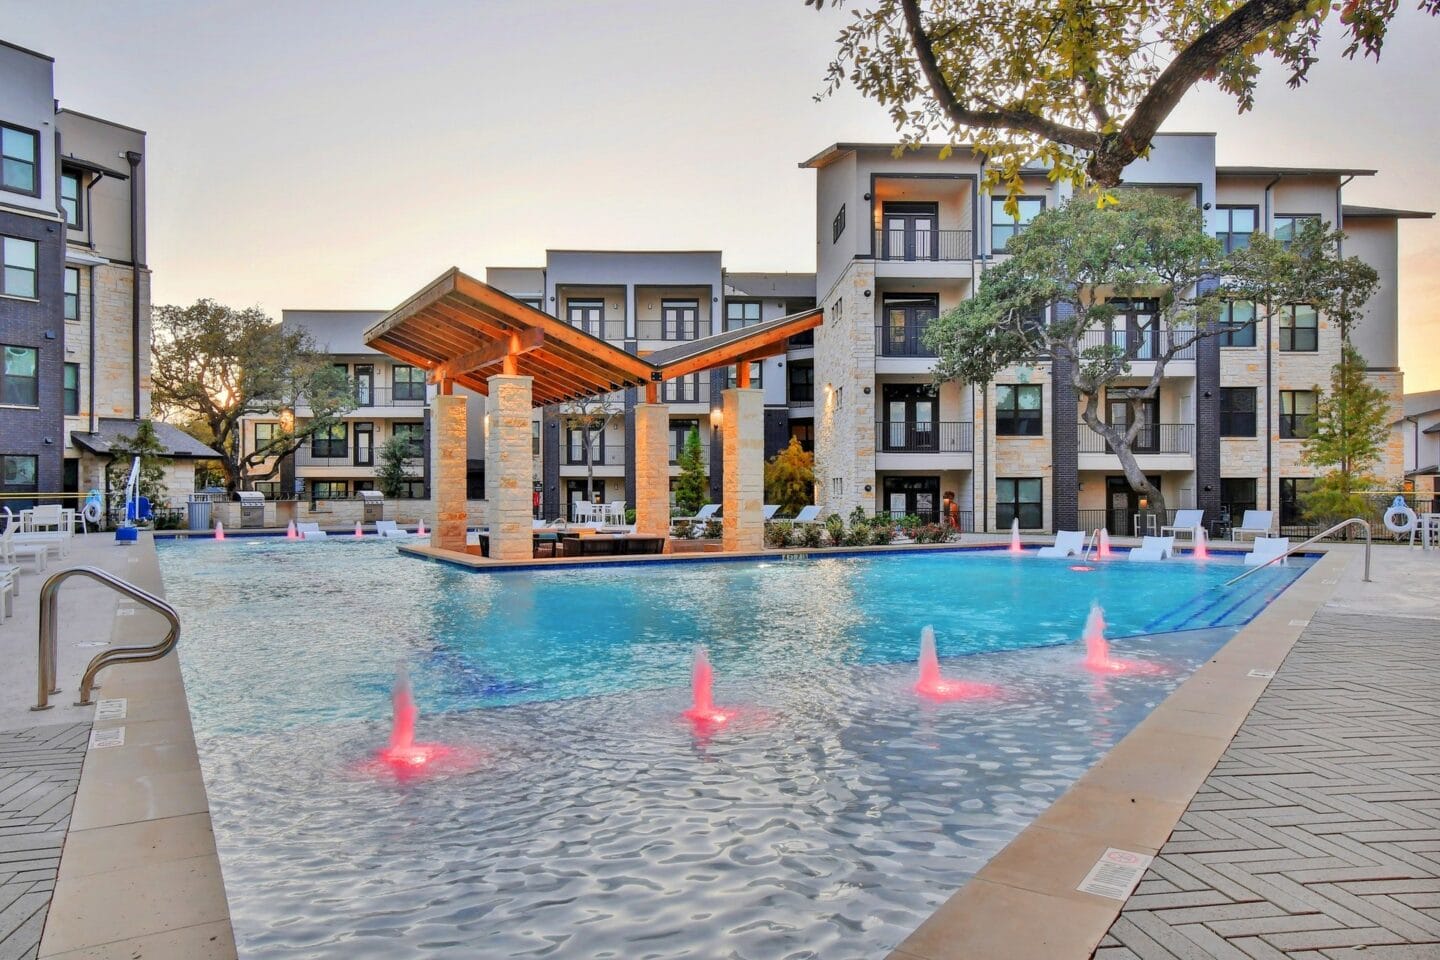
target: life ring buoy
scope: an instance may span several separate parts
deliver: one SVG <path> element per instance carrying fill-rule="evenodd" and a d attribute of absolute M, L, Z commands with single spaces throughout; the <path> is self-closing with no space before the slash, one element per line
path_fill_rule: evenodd
<path fill-rule="evenodd" d="M 1400 534 L 1408 533 L 1414 530 L 1417 524 L 1417 516 L 1414 510 L 1409 507 L 1401 497 L 1396 497 L 1392 504 L 1384 514 L 1383 521 L 1386 528 L 1393 533 Z"/>
<path fill-rule="evenodd" d="M 92 500 L 87 502 L 82 511 L 82 515 L 86 522 L 90 524 L 96 524 L 100 521 L 102 514 L 100 504 Z"/>

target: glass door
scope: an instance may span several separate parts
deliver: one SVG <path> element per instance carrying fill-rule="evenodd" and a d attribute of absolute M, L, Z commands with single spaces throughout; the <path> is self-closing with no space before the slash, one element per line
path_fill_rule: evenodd
<path fill-rule="evenodd" d="M 373 424 L 367 422 L 355 423 L 354 430 L 355 437 L 354 450 L 354 466 L 373 466 L 374 462 Z"/>
<path fill-rule="evenodd" d="M 939 522 L 940 482 L 938 476 L 903 476 L 883 478 L 883 508 L 893 516 L 914 515 L 928 522 Z"/>
<path fill-rule="evenodd" d="M 884 323 L 882 329 L 882 354 L 888 356 L 934 356 L 933 351 L 924 343 L 922 338 L 930 323 L 938 314 L 938 297 L 932 296 L 915 297 L 886 297 L 884 304 Z"/>
<path fill-rule="evenodd" d="M 1138 410 L 1142 423 L 1141 429 L 1136 435 L 1131 449 L 1135 452 L 1157 452 L 1159 448 L 1158 419 L 1159 397 L 1139 402 Z M 1107 422 L 1122 430 L 1127 429 L 1130 423 L 1128 403 L 1124 400 L 1107 398 Z"/>
<path fill-rule="evenodd" d="M 936 425 L 939 401 L 924 384 L 890 384 L 883 387 L 885 417 L 884 432 L 884 449 L 890 451 L 924 452 L 937 450 Z"/>
<path fill-rule="evenodd" d="M 374 379 L 374 366 L 370 364 L 356 364 L 354 368 L 354 396 L 358 407 L 367 407 L 373 405 Z"/>
<path fill-rule="evenodd" d="M 938 258 L 938 206 L 930 203 L 886 203 L 883 208 L 882 219 L 882 258 L 888 260 L 924 260 Z"/>

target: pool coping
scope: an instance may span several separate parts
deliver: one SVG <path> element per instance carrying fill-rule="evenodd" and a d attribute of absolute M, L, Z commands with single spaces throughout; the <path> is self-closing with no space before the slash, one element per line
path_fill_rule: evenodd
<path fill-rule="evenodd" d="M 152 662 L 122 665 L 102 671 L 98 700 L 126 699 L 124 718 L 93 720 L 92 736 L 123 729 L 123 744 L 98 747 L 94 739 L 86 753 L 59 865 L 58 877 L 38 954 L 39 960 L 114 960 L 142 956 L 150 960 L 234 960 L 238 956 L 178 652 Z M 147 534 L 103 563 L 113 573 L 158 596 L 165 594 L 153 538 Z M 115 647 L 155 643 L 157 620 L 121 603 L 109 638 Z M 73 699 L 73 689 L 59 695 Z"/>
<path fill-rule="evenodd" d="M 1058 798 L 888 954 L 887 960 L 1078 960 L 1090 957 L 1122 909 L 1126 898 L 1114 899 L 1078 890 L 1109 849 L 1155 857 L 1316 611 L 1335 594 L 1341 575 L 1355 557 L 1353 551 L 1333 548 L 1315 551 L 1322 555 Z"/>

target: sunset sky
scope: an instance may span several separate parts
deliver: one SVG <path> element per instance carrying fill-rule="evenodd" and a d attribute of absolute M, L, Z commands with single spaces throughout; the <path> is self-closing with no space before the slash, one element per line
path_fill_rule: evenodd
<path fill-rule="evenodd" d="M 729 269 L 814 269 L 814 175 L 795 163 L 836 140 L 887 140 L 895 135 L 882 109 L 852 94 L 814 102 L 844 11 L 815 12 L 797 0 L 732 0 L 728 3 L 556 2 L 269 2 L 0 0 L 0 36 L 54 57 L 60 104 L 148 130 L 150 255 L 156 304 L 206 297 L 274 312 L 286 307 L 391 307 L 451 264 L 478 274 L 486 265 L 539 265 L 546 247 L 722 249 Z M 1307 87 L 1292 92 L 1269 70 L 1255 112 L 1242 116 L 1212 88 L 1191 92 L 1166 129 L 1218 131 L 1221 163 L 1378 167 L 1379 176 L 1346 187 L 1347 202 L 1440 211 L 1439 24 L 1403 4 L 1380 63 L 1343 61 L 1333 34 Z M 1409 392 L 1440 387 L 1440 220 L 1401 223 L 1402 360 Z"/>

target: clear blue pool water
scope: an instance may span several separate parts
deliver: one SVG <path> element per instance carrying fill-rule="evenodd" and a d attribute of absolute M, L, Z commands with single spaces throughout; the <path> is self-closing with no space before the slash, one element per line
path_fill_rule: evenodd
<path fill-rule="evenodd" d="M 872 957 L 884 954 L 1296 576 L 1305 563 L 1259 573 L 1237 588 L 1222 588 L 1238 560 L 1141 565 L 1113 561 L 1081 574 L 1065 563 L 995 552 L 954 552 L 749 563 L 696 563 L 483 574 L 397 555 L 393 543 L 342 540 L 229 539 L 164 542 L 158 547 L 168 595 L 185 619 L 181 655 L 242 957 Z M 422 714 L 421 737 L 475 749 L 484 761 L 468 774 L 400 785 L 360 771 L 388 733 L 388 693 L 397 660 L 409 666 Z M 996 701 L 939 705 L 919 702 L 910 691 L 920 628 L 934 625 L 945 671 L 1002 687 Z M 741 707 L 743 721 L 703 739 L 677 717 L 687 702 L 691 650 L 697 641 L 709 645 L 719 703 Z M 1097 677 L 1080 668 L 1079 633 L 1092 600 L 1104 606 L 1115 654 L 1160 666 L 1160 675 Z"/>

